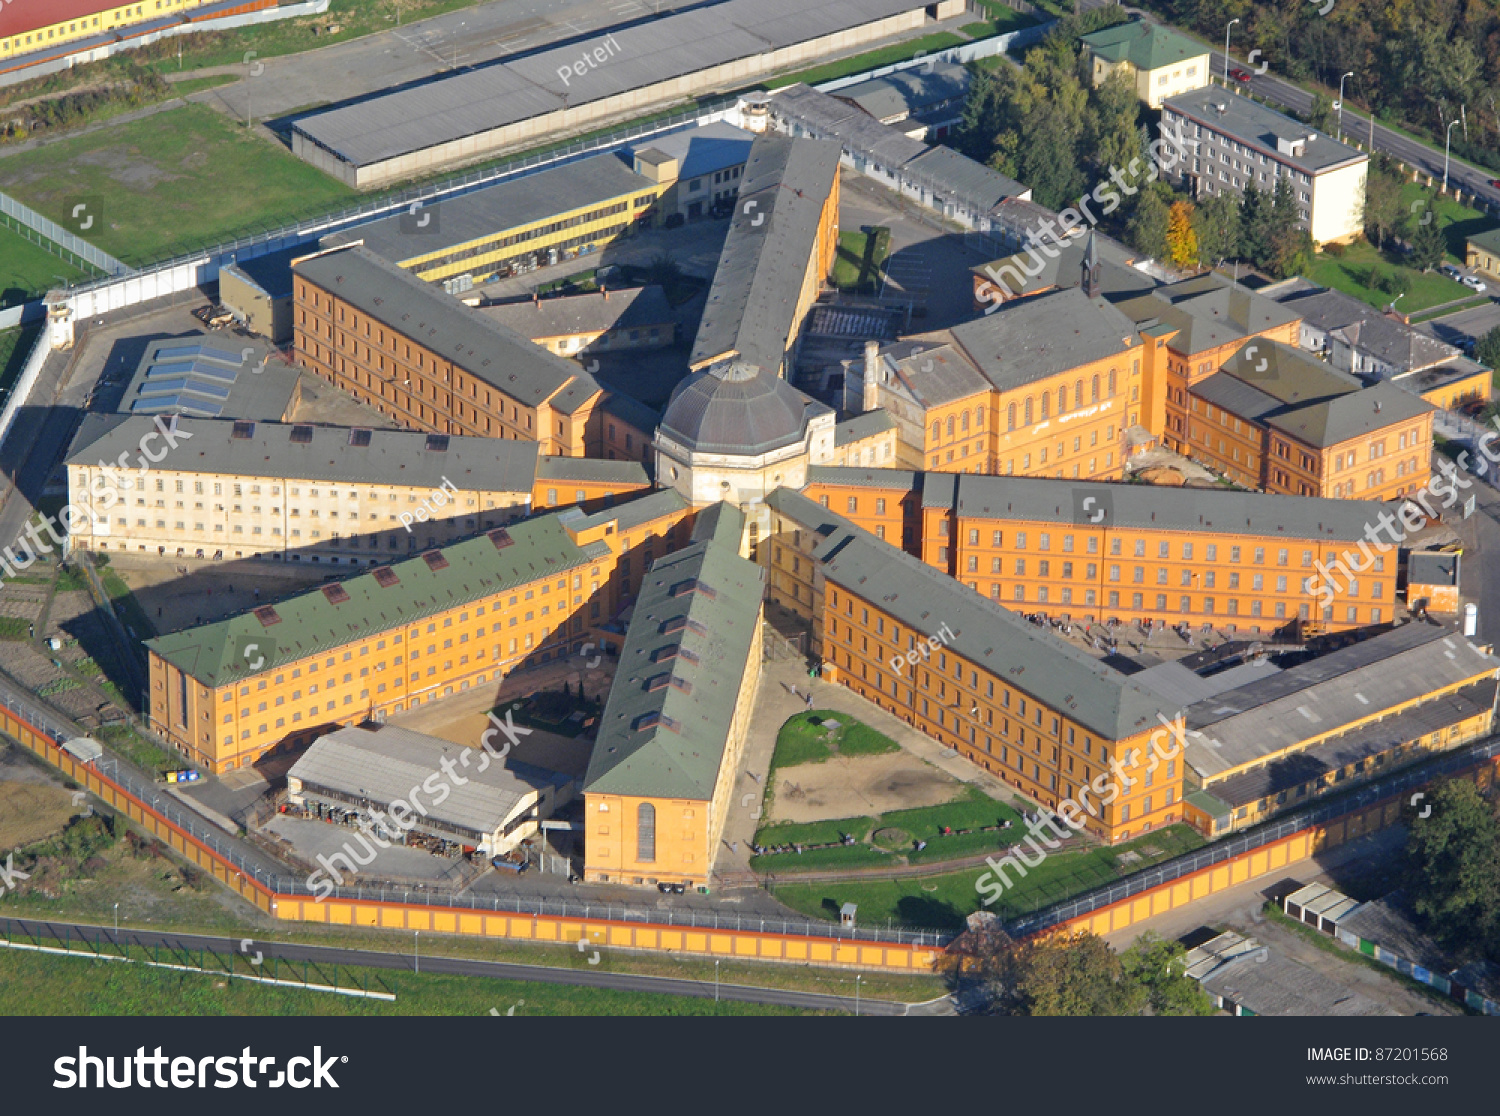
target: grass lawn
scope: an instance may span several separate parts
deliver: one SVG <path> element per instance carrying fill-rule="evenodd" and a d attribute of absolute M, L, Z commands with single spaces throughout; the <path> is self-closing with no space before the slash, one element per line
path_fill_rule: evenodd
<path fill-rule="evenodd" d="M 1495 227 L 1497 223 L 1493 217 L 1459 202 L 1451 197 L 1439 196 L 1435 208 L 1436 219 L 1445 236 L 1449 258 L 1460 265 L 1466 262 L 1466 241 L 1469 236 Z M 1435 193 L 1417 182 L 1405 182 L 1402 191 L 1403 209 L 1420 216 Z"/>
<path fill-rule="evenodd" d="M 754 840 L 761 845 L 815 845 L 839 842 L 847 835 L 853 836 L 857 843 L 829 849 L 810 849 L 801 854 L 778 853 L 751 858 L 753 870 L 780 873 L 900 864 L 899 855 L 909 864 L 931 863 L 998 850 L 1024 835 L 1015 810 L 990 798 L 973 786 L 965 786 L 960 797 L 947 804 L 875 815 L 799 824 L 773 824 L 760 828 Z M 980 832 L 981 827 L 1002 824 L 1008 820 L 1014 824 L 1011 830 Z M 976 832 L 943 836 L 940 831 L 945 827 Z M 919 852 L 913 847 L 918 840 L 926 840 L 927 847 Z"/>
<path fill-rule="evenodd" d="M 94 733 L 103 743 L 141 769 L 157 775 L 183 769 L 189 765 L 179 754 L 163 748 L 142 736 L 128 724 L 116 724 L 102 727 Z"/>
<path fill-rule="evenodd" d="M 851 880 L 828 883 L 778 883 L 773 891 L 779 901 L 808 915 L 836 921 L 839 907 L 847 901 L 858 904 L 861 924 L 878 926 L 888 922 L 916 928 L 960 929 L 966 916 L 981 907 L 982 895 L 975 889 L 978 879 L 991 870 L 984 867 L 932 877 L 890 880 Z M 1202 845 L 1202 838 L 1186 826 L 1177 825 L 1112 848 L 1098 848 L 1051 855 L 1021 878 L 1011 871 L 1006 872 L 1012 885 L 990 909 L 1003 919 L 1011 919 L 1120 878 Z M 1122 864 L 1122 856 L 1134 852 L 1139 859 Z"/>
<path fill-rule="evenodd" d="M 100 210 L 101 226 L 90 242 L 130 264 L 144 264 L 287 223 L 299 215 L 323 213 L 353 199 L 354 191 L 300 160 L 275 143 L 248 132 L 206 105 L 191 104 L 87 135 L 77 135 L 0 160 L 0 188 L 60 223 L 75 200 L 92 199 Z"/>
<path fill-rule="evenodd" d="M 831 283 L 839 289 L 873 294 L 878 288 L 882 267 L 890 251 L 890 230 L 882 226 L 874 226 L 868 231 L 840 231 Z"/>
<path fill-rule="evenodd" d="M 816 710 L 791 716 L 779 732 L 771 764 L 771 770 L 809 763 L 820 763 L 832 758 L 834 746 L 842 755 L 851 756 L 883 754 L 898 751 L 900 747 L 889 738 L 847 715 L 829 710 Z M 840 727 L 831 734 L 820 723 L 829 718 L 839 720 Z"/>
<path fill-rule="evenodd" d="M 0 218 L 0 308 L 15 306 L 35 299 L 50 289 L 80 282 L 97 275 L 93 268 L 55 254 L 33 240 L 39 235 L 29 230 L 22 234 L 7 218 Z"/>
<path fill-rule="evenodd" d="M 8 395 L 45 325 L 41 321 L 24 326 L 20 326 L 0 332 L 0 401 Z"/>
<path fill-rule="evenodd" d="M 806 70 L 773 78 L 763 83 L 766 88 L 775 89 L 800 82 L 813 85 L 910 59 L 923 52 L 932 53 L 962 44 L 968 40 L 948 32 L 940 32 L 832 62 Z"/>
<path fill-rule="evenodd" d="M 338 1016 L 489 1015 L 492 1008 L 501 1014 L 530 1015 L 661 1016 L 684 1015 L 817 1015 L 829 1013 L 649 993 L 458 976 L 338 967 L 337 985 L 395 991 L 396 1001 L 369 1000 L 330 993 L 262 985 L 213 973 L 201 974 L 151 968 L 144 965 L 0 949 L 0 1011 L 7 1015 Z M 266 965 L 263 972 L 284 979 L 302 979 L 302 964 Z M 332 983 L 333 969 L 312 965 L 305 971 L 309 982 Z M 236 973 L 258 973 L 247 964 L 236 963 Z M 148 959 L 148 951 L 130 950 L 131 957 Z"/>
<path fill-rule="evenodd" d="M 1000 4 L 985 3 L 981 1 L 979 6 L 988 17 L 985 21 L 961 26 L 960 31 L 976 39 L 1013 32 L 1038 23 L 1037 18 Z"/>
<path fill-rule="evenodd" d="M 1462 299 L 1472 295 L 1468 288 L 1436 272 L 1424 273 L 1395 262 L 1366 241 L 1361 240 L 1348 245 L 1341 257 L 1319 252 L 1305 275 L 1315 283 L 1342 291 L 1383 310 L 1396 295 L 1372 285 L 1371 268 L 1379 276 L 1404 275 L 1411 285 L 1398 304 L 1400 310 L 1407 313 Z"/>

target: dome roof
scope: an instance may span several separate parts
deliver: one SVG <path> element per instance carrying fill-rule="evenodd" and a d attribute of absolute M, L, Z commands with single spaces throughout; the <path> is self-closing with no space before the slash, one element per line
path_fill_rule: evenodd
<path fill-rule="evenodd" d="M 716 363 L 687 377 L 672 394 L 660 425 L 661 432 L 691 451 L 710 453 L 735 453 L 753 457 L 803 440 L 810 408 L 818 405 L 785 381 L 738 357 Z"/>

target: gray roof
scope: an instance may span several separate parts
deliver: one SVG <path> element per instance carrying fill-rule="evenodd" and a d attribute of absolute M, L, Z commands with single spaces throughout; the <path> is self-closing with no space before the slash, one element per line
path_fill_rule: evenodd
<path fill-rule="evenodd" d="M 1334 289 L 1320 289 L 1311 291 L 1292 291 L 1278 300 L 1297 313 L 1309 324 L 1326 332 L 1333 332 L 1357 350 L 1369 354 L 1401 371 L 1423 368 L 1457 355 L 1457 350 L 1379 311 L 1353 296 Z"/>
<path fill-rule="evenodd" d="M 846 151 L 863 156 L 888 169 L 899 167 L 927 151 L 927 145 L 904 134 L 899 128 L 882 124 L 864 111 L 834 96 L 798 82 L 777 91 L 771 100 L 771 112 L 796 134 L 799 128 L 815 138 L 835 138 Z"/>
<path fill-rule="evenodd" d="M 909 338 L 887 347 L 881 352 L 896 380 L 906 388 L 918 402 L 930 408 L 992 390 L 991 383 L 955 345 L 942 343 L 947 339 L 943 333 Z"/>
<path fill-rule="evenodd" d="M 1282 401 L 1225 372 L 1216 372 L 1189 388 L 1190 393 L 1209 404 L 1247 421 L 1260 422 L 1267 415 L 1277 411 L 1285 406 Z"/>
<path fill-rule="evenodd" d="M 895 429 L 895 421 L 885 409 L 877 409 L 845 420 L 835 427 L 835 446 L 842 446 Z"/>
<path fill-rule="evenodd" d="M 1209 778 L 1289 749 L 1312 735 L 1324 735 L 1356 721 L 1372 719 L 1385 710 L 1422 700 L 1427 694 L 1500 669 L 1500 662 L 1475 647 L 1449 626 L 1411 622 L 1198 703 L 1188 709 L 1187 761 L 1202 777 Z"/>
<path fill-rule="evenodd" d="M 643 287 L 486 305 L 477 308 L 479 313 L 530 339 L 538 339 L 568 335 L 665 326 L 670 332 L 674 322 L 672 311 L 662 287 L 652 285 Z"/>
<path fill-rule="evenodd" d="M 1317 174 L 1338 167 L 1368 160 L 1366 155 L 1288 116 L 1270 109 L 1246 96 L 1237 95 L 1217 86 L 1209 86 L 1164 100 L 1162 108 L 1189 118 L 1304 173 Z M 1310 137 L 1301 154 L 1282 153 L 1278 149 L 1278 140 L 1304 140 Z"/>
<path fill-rule="evenodd" d="M 739 188 L 738 201 L 708 295 L 690 359 L 693 365 L 734 353 L 774 373 L 780 372 L 793 329 L 801 285 L 817 241 L 820 214 L 838 179 L 840 152 L 836 144 L 767 134 L 756 138 Z"/>
<path fill-rule="evenodd" d="M 1393 375 L 1392 381 L 1408 392 L 1420 394 L 1481 374 L 1490 375 L 1492 370 L 1467 357 L 1455 356 L 1438 365 L 1421 369 L 1410 373 Z"/>
<path fill-rule="evenodd" d="M 1404 421 L 1432 413 L 1435 408 L 1417 396 L 1404 391 L 1386 380 L 1368 388 L 1304 407 L 1267 417 L 1266 423 L 1310 446 L 1323 447 L 1337 445 Z"/>
<path fill-rule="evenodd" d="M 479 134 L 546 113 L 584 104 L 728 63 L 743 61 L 748 80 L 763 72 L 764 56 L 788 46 L 851 29 L 913 8 L 912 0 L 726 0 L 717 4 L 675 12 L 645 22 L 380 95 L 302 118 L 294 128 L 350 163 L 365 165 L 448 141 Z M 569 72 L 566 85 L 558 73 L 597 51 L 606 59 L 580 76 Z"/>
<path fill-rule="evenodd" d="M 632 148 L 633 156 L 653 149 L 678 161 L 678 179 L 689 179 L 743 164 L 748 158 L 754 134 L 722 121 L 718 121 L 648 138 Z"/>
<path fill-rule="evenodd" d="M 1215 535 L 1231 533 L 1272 539 L 1315 539 L 1353 542 L 1366 537 L 1367 525 L 1378 521 L 1383 505 L 1374 501 L 1287 496 L 1278 494 L 1217 489 L 1177 488 L 1135 484 L 1033 477 L 927 473 L 923 506 L 955 506 L 937 501 L 944 498 L 934 486 L 950 483 L 956 486 L 956 508 L 962 516 L 1046 522 L 1108 530 L 1157 530 Z M 1080 509 L 1090 496 L 1097 498 L 1086 515 L 1103 515 L 1091 522 Z"/>
<path fill-rule="evenodd" d="M 1118 242 L 1091 231 L 1088 237 L 1070 237 L 1062 248 L 1046 240 L 1040 240 L 1036 247 L 971 268 L 971 273 L 1002 286 L 1014 295 L 1026 295 L 1054 288 L 1082 286 L 1082 265 L 1086 249 L 1091 242 L 1100 256 L 1100 291 L 1111 296 L 1146 293 L 1157 285 L 1155 280 L 1129 264 L 1140 255 Z"/>
<path fill-rule="evenodd" d="M 1158 724 L 1158 716 L 1170 718 L 1181 708 L 1089 655 L 964 586 L 961 582 L 859 529 L 834 532 L 813 555 L 829 583 L 863 599 L 896 618 L 919 637 L 932 636 L 946 624 L 952 635 L 947 644 L 953 651 L 1033 697 L 1038 702 L 1110 741 L 1148 731 Z"/>
<path fill-rule="evenodd" d="M 1459 585 L 1460 554 L 1456 552 L 1422 551 L 1412 551 L 1408 557 L 1407 572 L 1407 584 L 1455 586 Z"/>
<path fill-rule="evenodd" d="M 1358 392 L 1363 384 L 1358 378 L 1331 366 L 1293 345 L 1257 338 L 1244 346 L 1222 364 L 1222 372 L 1234 377 L 1283 404 L 1298 407 Z"/>
<path fill-rule="evenodd" d="M 574 364 L 538 346 L 515 331 L 472 310 L 452 296 L 359 246 L 300 260 L 293 269 L 303 279 L 349 303 L 393 331 L 434 352 L 522 405 L 536 407 L 558 395 L 557 408 L 567 413 L 600 391 L 596 381 Z"/>
<path fill-rule="evenodd" d="M 1015 180 L 946 146 L 930 147 L 926 152 L 904 164 L 903 173 L 923 179 L 936 193 L 968 201 L 981 210 L 987 211 L 1007 199 L 1024 195 L 1028 188 Z"/>
<path fill-rule="evenodd" d="M 621 533 L 633 530 L 645 524 L 687 509 L 689 505 L 676 489 L 669 488 L 655 490 L 647 494 L 631 498 L 627 501 L 587 516 L 576 508 L 562 511 L 560 521 L 576 530 L 611 522 L 616 523 L 616 530 Z"/>
<path fill-rule="evenodd" d="M 1298 313 L 1212 272 L 1156 288 L 1144 295 L 1115 300 L 1117 307 L 1142 329 L 1157 328 L 1176 331 L 1177 335 L 1169 341 L 1169 348 L 1192 355 L 1298 320 Z"/>
<path fill-rule="evenodd" d="M 739 555 L 737 537 L 731 547 L 727 541 L 733 518 L 720 524 L 726 530 L 657 560 L 643 582 L 628 629 L 584 785 L 586 793 L 710 801 L 714 796 L 730 735 L 736 704 L 760 623 L 765 571 Z"/>
<path fill-rule="evenodd" d="M 1188 972 L 1210 993 L 1239 1006 L 1257 1016 L 1324 1016 L 1345 1017 L 1390 1016 L 1397 1013 L 1313 968 L 1230 931 L 1188 952 L 1185 961 Z"/>
<path fill-rule="evenodd" d="M 993 313 L 951 328 L 953 341 L 994 386 L 1002 390 L 1023 386 L 1090 362 L 1122 356 L 1141 343 L 1131 320 L 1102 298 L 1090 298 L 1080 288 L 1069 288 L 1016 301 Z"/>
<path fill-rule="evenodd" d="M 179 445 L 158 468 L 240 476 L 305 479 L 315 482 L 372 483 L 436 489 L 446 481 L 460 489 L 531 494 L 539 463 L 537 443 L 452 434 L 435 443 L 426 433 L 391 429 L 362 429 L 356 437 L 354 428 L 182 417 L 177 420 Z M 121 452 L 138 450 L 142 436 L 153 428 L 154 419 L 142 416 L 86 414 L 66 463 L 85 465 L 117 461 Z"/>
<path fill-rule="evenodd" d="M 838 98 L 852 103 L 879 121 L 903 115 L 919 117 L 934 106 L 953 100 L 962 101 L 968 89 L 970 76 L 966 67 L 958 63 L 935 61 L 919 66 L 896 71 L 888 75 L 841 87 L 834 94 Z"/>
<path fill-rule="evenodd" d="M 1138 682 L 1147 686 L 1169 700 L 1183 707 L 1278 672 L 1281 669 L 1267 659 L 1257 659 L 1208 675 L 1200 675 L 1179 661 L 1171 660 L 1159 663 L 1138 672 L 1131 676 Z"/>
<path fill-rule="evenodd" d="M 349 577 L 337 583 L 347 595 L 336 602 L 319 586 L 226 619 L 162 635 L 146 642 L 147 648 L 206 686 L 218 686 L 255 674 L 237 651 L 252 642 L 260 647 L 265 670 L 343 646 L 373 633 L 399 629 L 422 618 L 520 586 L 563 576 L 566 571 L 596 562 L 610 551 L 603 541 L 579 547 L 563 527 L 560 515 L 543 515 L 440 548 L 443 564 L 429 563 L 425 553 L 389 564 L 394 581 L 374 570 Z"/>
<path fill-rule="evenodd" d="M 643 465 L 636 461 L 552 456 L 538 458 L 535 476 L 537 480 L 577 481 L 620 484 L 633 484 L 648 485 L 649 479 Z M 495 439 L 484 439 L 493 443 Z"/>
<path fill-rule="evenodd" d="M 810 418 L 829 412 L 829 407 L 807 396 L 771 372 L 740 359 L 718 361 L 686 378 L 674 391 L 662 417 L 659 432 L 691 451 L 755 456 L 805 440 Z"/>
<path fill-rule="evenodd" d="M 1497 689 L 1494 678 L 1428 700 L 1372 724 L 1361 725 L 1311 747 L 1281 757 L 1209 785 L 1207 789 L 1226 804 L 1237 807 L 1298 787 L 1379 755 L 1390 753 L 1393 749 L 1480 716 L 1494 707 Z M 1411 756 L 1409 762 L 1421 757 Z"/>
<path fill-rule="evenodd" d="M 1339 929 L 1348 931 L 1359 938 L 1376 944 L 1405 960 L 1435 972 L 1446 973 L 1454 962 L 1418 925 L 1409 907 L 1406 892 L 1398 890 L 1366 903 L 1339 919 Z"/>
<path fill-rule="evenodd" d="M 225 266 L 224 270 L 233 271 L 272 298 L 290 297 L 293 292 L 290 265 L 293 258 L 307 253 L 307 246 L 301 245 L 239 261 Z"/>
<path fill-rule="evenodd" d="M 826 537 L 840 530 L 848 532 L 860 530 L 853 522 L 794 489 L 782 486 L 775 489 L 765 497 L 765 503 L 779 513 L 785 515 L 809 530 Z"/>
<path fill-rule="evenodd" d="M 843 467 L 811 465 L 808 472 L 808 485 L 820 483 L 861 487 L 902 488 L 915 492 L 923 474 L 910 471 L 861 467 Z"/>
<path fill-rule="evenodd" d="M 421 818 L 462 830 L 478 838 L 496 833 L 530 797 L 546 787 L 563 788 L 570 780 L 563 775 L 512 761 L 482 765 L 480 751 L 389 724 L 374 730 L 353 726 L 341 728 L 317 739 L 289 770 L 289 776 L 301 780 L 308 791 L 325 790 L 365 800 L 382 811 L 398 799 L 412 805 L 411 795 L 434 773 L 442 774 L 442 761 L 448 758 L 460 778 L 442 780 L 450 792 L 443 800 L 423 796 Z M 473 762 L 461 762 L 466 753 Z"/>
<path fill-rule="evenodd" d="M 406 211 L 327 236 L 320 242 L 323 247 L 343 246 L 362 241 L 368 250 L 396 264 L 441 252 L 512 229 L 547 220 L 570 210 L 598 208 L 622 196 L 654 189 L 652 182 L 637 174 L 616 155 L 608 152 L 527 174 L 431 204 L 425 210 L 433 215 L 437 228 L 417 228 Z"/>
<path fill-rule="evenodd" d="M 206 417 L 228 416 L 279 421 L 291 406 L 300 372 L 262 344 L 243 344 L 234 339 L 197 333 L 150 343 L 120 400 L 119 410 L 137 415 L 170 414 Z"/>

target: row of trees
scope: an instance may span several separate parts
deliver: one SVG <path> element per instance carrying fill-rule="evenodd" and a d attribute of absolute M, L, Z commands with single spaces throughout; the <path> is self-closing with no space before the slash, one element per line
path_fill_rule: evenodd
<path fill-rule="evenodd" d="M 1197 264 L 1212 266 L 1224 260 L 1242 259 L 1279 280 L 1301 272 L 1310 260 L 1313 248 L 1310 235 L 1298 225 L 1299 217 L 1294 192 L 1288 180 L 1282 179 L 1271 194 L 1249 186 L 1242 197 L 1221 193 L 1210 195 L 1195 203 L 1176 193 L 1165 182 L 1154 183 L 1140 194 L 1125 230 L 1125 239 L 1138 250 L 1181 267 Z"/>
<path fill-rule="evenodd" d="M 967 950 L 948 957 L 951 976 L 980 981 L 990 994 L 990 1010 L 997 1014 L 1040 1016 L 1127 1016 L 1144 1015 L 1192 1016 L 1212 1014 L 1214 1008 L 1196 981 L 1186 975 L 1183 946 L 1148 932 L 1122 953 L 1116 953 L 1103 939 L 1089 933 L 1012 942 L 1002 931 L 992 928 L 969 933 Z"/>
<path fill-rule="evenodd" d="M 1440 943 L 1463 958 L 1500 960 L 1500 812 L 1472 781 L 1456 779 L 1436 787 L 1420 809 L 1408 808 L 1409 829 L 1406 847 L 1406 889 L 1414 912 Z"/>
<path fill-rule="evenodd" d="M 1456 153 L 1500 167 L 1496 150 L 1500 127 L 1500 7 L 1480 0 L 1340 0 L 1332 6 L 1295 0 L 1144 0 L 1140 5 L 1169 22 L 1192 29 L 1212 43 L 1222 43 L 1229 19 L 1241 19 L 1234 29 L 1234 45 L 1243 52 L 1258 47 L 1275 71 L 1299 80 L 1316 80 L 1337 89 L 1342 73 L 1355 73 L 1345 90 L 1348 97 L 1439 139 L 1450 120 L 1465 119 L 1466 127 L 1453 133 Z"/>

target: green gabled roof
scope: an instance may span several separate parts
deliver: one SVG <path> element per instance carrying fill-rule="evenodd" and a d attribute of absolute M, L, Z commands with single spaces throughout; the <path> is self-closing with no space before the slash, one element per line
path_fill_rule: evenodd
<path fill-rule="evenodd" d="M 1138 69 L 1149 71 L 1208 54 L 1210 49 L 1165 26 L 1138 19 L 1108 27 L 1079 37 L 1095 55 L 1112 62 L 1128 61 Z"/>
<path fill-rule="evenodd" d="M 730 546 L 723 536 L 731 534 L 737 513 L 710 521 L 727 530 L 722 533 L 706 526 L 704 539 L 657 561 L 641 587 L 584 783 L 585 793 L 709 801 L 717 784 L 739 692 L 760 618 L 764 574 L 758 565 L 738 556 L 738 539 Z"/>
<path fill-rule="evenodd" d="M 603 542 L 578 547 L 553 514 L 526 521 L 296 595 L 227 619 L 161 636 L 145 643 L 151 651 L 206 686 L 221 686 L 403 625 L 492 594 L 547 578 L 603 558 L 610 552 Z M 258 671 L 251 669 L 244 652 L 253 644 L 255 659 L 265 658 Z M 443 562 L 427 559 L 440 554 Z"/>
<path fill-rule="evenodd" d="M 1471 234 L 1466 237 L 1469 244 L 1493 253 L 1500 253 L 1500 227 Z"/>

